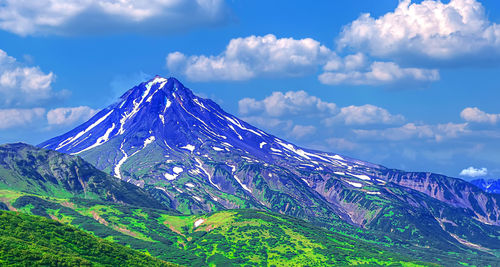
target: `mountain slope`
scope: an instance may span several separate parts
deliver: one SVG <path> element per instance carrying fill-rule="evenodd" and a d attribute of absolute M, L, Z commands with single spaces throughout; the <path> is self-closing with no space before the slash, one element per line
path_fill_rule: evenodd
<path fill-rule="evenodd" d="M 415 261 L 393 252 L 388 252 L 388 248 L 372 243 L 367 243 L 355 237 L 335 233 L 314 226 L 304 221 L 291 217 L 254 210 L 231 210 L 202 215 L 185 216 L 158 210 L 127 206 L 110 203 L 82 200 L 45 199 L 32 195 L 18 194 L 4 191 L 0 193 L 11 196 L 7 202 L 9 206 L 26 213 L 46 216 L 62 222 L 73 224 L 96 235 L 147 253 L 167 261 L 189 266 L 261 266 L 265 265 L 290 266 L 336 266 L 374 264 L 378 265 L 427 266 L 432 264 Z M 445 263 L 457 263 L 459 259 L 452 256 L 442 258 Z M 36 229 L 38 223 L 28 220 L 22 225 L 32 225 Z M 489 263 L 493 259 L 487 258 L 481 263 Z"/>
<path fill-rule="evenodd" d="M 138 187 L 117 179 L 102 172 L 80 158 L 49 150 L 41 149 L 26 144 L 18 143 L 12 144 L 0 145 L 0 188 L 56 197 L 70 198 L 75 197 L 105 200 L 120 203 L 158 208 L 167 208 L 154 198 L 146 191 Z"/>
<path fill-rule="evenodd" d="M 473 180 L 470 182 L 483 190 L 487 192 L 496 194 L 500 194 L 500 180 L 496 180 L 492 179 L 488 180 L 482 179 L 475 179 L 477 180 Z"/>
<path fill-rule="evenodd" d="M 274 213 L 250 210 L 231 210 L 199 215 L 182 216 L 177 213 L 163 209 L 152 209 L 145 203 L 139 201 L 137 206 L 112 199 L 91 198 L 77 190 L 65 191 L 63 195 L 60 190 L 40 190 L 39 188 L 54 188 L 54 182 L 49 179 L 40 179 L 45 168 L 55 162 L 67 162 L 57 166 L 63 169 L 67 169 L 66 163 L 77 158 L 53 151 L 49 151 L 22 144 L 2 146 L 8 162 L 18 162 L 22 159 L 22 166 L 33 166 L 40 173 L 34 176 L 32 172 L 24 172 L 31 175 L 10 177 L 9 182 L 17 178 L 21 182 L 35 185 L 30 192 L 14 183 L 13 188 L 9 189 L 9 184 L 3 184 L 0 190 L 0 209 L 8 209 L 49 218 L 72 225 L 106 239 L 147 253 L 166 261 L 180 264 L 201 266 L 214 264 L 233 265 L 264 265 L 273 263 L 280 265 L 323 265 L 327 263 L 333 265 L 358 264 L 368 263 L 385 265 L 399 262 L 404 265 L 415 262 L 409 259 L 418 259 L 448 265 L 455 265 L 461 262 L 483 265 L 491 264 L 497 260 L 487 253 L 475 252 L 455 246 L 435 247 L 423 249 L 418 245 L 401 240 L 387 228 L 387 233 L 373 232 L 356 229 L 342 222 L 327 230 L 295 218 Z M 406 231 L 405 221 L 388 216 L 383 216 L 382 227 L 392 227 L 398 231 Z M 105 195 L 120 195 L 123 189 L 119 186 L 109 188 Z M 133 189 L 128 193 L 145 198 L 145 192 L 135 189 L 134 185 L 128 185 Z M 63 181 L 72 179 L 70 175 L 57 177 Z M 51 153 L 50 160 L 45 160 L 38 154 L 45 155 Z M 389 214 L 403 207 L 390 207 Z M 12 168 L 20 173 L 24 169 Z M 131 195 L 129 199 L 138 199 Z M 351 253 L 353 249 L 358 253 Z"/>
<path fill-rule="evenodd" d="M 172 207 L 184 213 L 200 213 L 235 208 L 251 208 L 264 209 L 307 219 L 323 226 L 343 231 L 346 222 L 359 227 L 393 234 L 422 246 L 431 246 L 447 251 L 462 251 L 466 249 L 479 249 L 487 252 L 500 248 L 500 197 L 480 190 L 467 182 L 435 174 L 404 172 L 334 154 L 305 149 L 262 131 L 227 113 L 211 100 L 198 97 L 174 78 L 156 77 L 129 90 L 118 101 L 97 114 L 87 122 L 68 132 L 38 146 L 80 156 L 106 172 L 140 186 L 153 186 L 169 199 Z"/>
<path fill-rule="evenodd" d="M 126 247 L 103 240 L 70 226 L 64 225 L 55 221 L 40 217 L 11 212 L 0 211 L 0 265 L 45 266 L 165 266 L 176 266 L 146 255 Z"/>
<path fill-rule="evenodd" d="M 44 217 L 75 226 L 102 238 L 133 248 L 168 261 L 190 266 L 221 265 L 325 265 L 336 265 L 374 263 L 382 265 L 418 263 L 397 254 L 360 240 L 357 236 L 334 233 L 291 217 L 252 210 L 234 210 L 194 216 L 182 216 L 175 212 L 162 209 L 153 209 L 158 205 L 147 193 L 135 186 L 106 175 L 90 166 L 79 158 L 22 144 L 0 145 L 2 164 L 0 179 L 0 208 Z M 6 213 L 5 222 L 0 217 L 0 248 L 6 257 L 0 259 L 9 264 L 19 261 L 23 264 L 57 264 L 86 265 L 90 264 L 121 265 L 147 265 L 133 253 L 127 258 L 114 259 L 96 249 L 86 252 L 72 242 L 92 248 L 91 240 L 79 231 L 39 218 Z M 109 244 L 101 240 L 99 247 L 105 248 Z M 109 248 L 111 255 L 123 253 Z M 4 236 L 11 231 L 16 233 L 8 237 Z M 354 249 L 358 252 L 354 256 L 349 252 Z M 81 181 L 81 188 L 77 186 L 76 180 Z M 452 257 L 449 262 L 457 262 Z M 158 264 L 152 260 L 151 265 Z"/>

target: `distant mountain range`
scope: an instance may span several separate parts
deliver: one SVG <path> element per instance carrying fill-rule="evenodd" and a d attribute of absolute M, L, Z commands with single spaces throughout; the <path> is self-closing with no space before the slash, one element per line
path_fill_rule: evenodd
<path fill-rule="evenodd" d="M 462 180 L 431 173 L 408 172 L 392 169 L 340 155 L 302 148 L 263 131 L 222 110 L 215 102 L 197 96 L 174 78 L 156 77 L 127 91 L 117 102 L 102 110 L 87 122 L 64 134 L 42 143 L 39 147 L 79 156 L 109 174 L 144 188 L 171 208 L 186 214 L 196 214 L 238 208 L 248 208 L 272 211 L 305 219 L 318 225 L 343 231 L 351 226 L 386 233 L 412 243 L 444 250 L 478 249 L 485 252 L 500 248 L 500 195 L 487 193 L 474 185 Z"/>
<path fill-rule="evenodd" d="M 475 179 L 477 180 L 473 180 L 469 183 L 471 183 L 477 186 L 486 192 L 497 194 L 500 194 L 500 179 L 497 180 L 493 179 L 487 179 L 489 180 L 481 179 Z"/>

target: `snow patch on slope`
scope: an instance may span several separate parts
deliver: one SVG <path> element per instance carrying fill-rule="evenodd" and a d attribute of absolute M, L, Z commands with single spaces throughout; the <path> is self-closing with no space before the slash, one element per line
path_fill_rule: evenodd
<path fill-rule="evenodd" d="M 167 180 L 171 181 L 176 179 L 178 176 L 177 174 L 173 174 L 165 173 L 164 176 Z"/>
<path fill-rule="evenodd" d="M 205 222 L 205 219 L 199 219 L 194 222 L 194 227 L 196 228 L 198 227 Z M 199 201 L 201 201 L 200 199 Z"/>
<path fill-rule="evenodd" d="M 252 193 L 252 190 L 246 186 L 246 185 L 242 183 L 240 179 L 239 179 L 235 173 L 236 171 L 236 166 L 232 165 L 228 165 L 230 168 L 231 166 L 233 176 L 235 179 L 240 185 L 243 189 L 251 193 Z"/>
<path fill-rule="evenodd" d="M 212 177 L 208 171 L 203 167 L 203 164 L 201 160 L 197 158 L 195 158 L 195 159 L 198 164 L 198 168 L 202 170 L 207 176 L 209 180 L 209 181 L 212 185 L 220 190 L 222 189 L 212 181 Z"/>
<path fill-rule="evenodd" d="M 135 99 L 133 103 L 134 107 L 130 113 L 125 112 L 120 120 L 120 129 L 117 134 L 118 135 L 122 135 L 125 131 L 124 126 L 127 121 L 128 120 L 134 116 L 140 109 L 141 108 L 139 108 L 144 101 L 144 99 L 148 96 L 152 86 L 156 83 L 156 81 L 160 79 L 165 79 L 163 78 L 155 78 L 154 80 L 150 82 L 146 85 L 146 89 L 143 94 L 140 101 L 138 102 L 137 103 Z"/>
<path fill-rule="evenodd" d="M 195 149 L 195 146 L 188 144 L 182 147 L 179 148 L 184 149 L 191 151 L 192 153 Z"/>
<path fill-rule="evenodd" d="M 358 175 L 350 173 L 347 173 L 350 175 L 354 177 L 358 178 L 362 180 L 366 180 L 368 181 L 372 179 L 366 175 Z"/>
<path fill-rule="evenodd" d="M 101 145 L 105 143 L 109 140 L 109 136 L 111 133 L 115 128 L 115 124 L 113 122 L 112 127 L 109 128 L 103 136 L 98 138 L 95 144 L 92 145 L 78 152 L 72 153 L 70 154 L 72 155 L 76 155 L 83 152 L 91 149 Z"/>
<path fill-rule="evenodd" d="M 362 184 L 360 183 L 348 181 L 344 181 L 355 187 L 360 188 L 362 187 Z"/>
<path fill-rule="evenodd" d="M 249 129 L 245 127 L 236 119 L 231 118 L 227 116 L 224 116 L 225 118 L 233 124 L 239 127 L 240 129 L 248 131 L 254 133 L 254 134 L 262 137 L 262 134 L 258 133 L 258 132 L 251 129 Z M 235 129 L 230 126 L 233 130 Z"/>
<path fill-rule="evenodd" d="M 78 134 L 73 137 L 71 137 L 60 143 L 58 147 L 54 150 L 58 150 L 75 141 L 86 133 L 88 132 L 101 123 L 114 111 L 112 110 L 107 113 L 107 114 L 100 118 L 98 120 L 88 127 L 83 131 L 79 132 Z"/>
<path fill-rule="evenodd" d="M 155 136 L 152 136 L 148 137 L 148 138 L 144 140 L 143 148 L 144 148 L 148 145 L 155 141 Z"/>

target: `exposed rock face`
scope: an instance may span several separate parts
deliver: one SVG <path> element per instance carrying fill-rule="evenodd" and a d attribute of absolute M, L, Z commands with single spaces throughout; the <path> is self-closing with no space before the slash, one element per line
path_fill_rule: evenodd
<path fill-rule="evenodd" d="M 478 220 L 485 223 L 495 225 L 500 225 L 500 195 L 490 194 L 482 190 L 476 186 L 460 179 L 446 177 L 446 176 L 430 173 L 423 173 L 392 171 L 388 170 L 386 173 L 386 178 L 388 182 L 392 182 L 405 187 L 411 188 L 443 202 L 458 208 L 464 208 L 472 211 Z"/>

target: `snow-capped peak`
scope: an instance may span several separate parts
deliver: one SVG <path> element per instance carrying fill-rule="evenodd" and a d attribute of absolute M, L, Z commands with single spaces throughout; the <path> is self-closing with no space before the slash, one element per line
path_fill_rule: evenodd
<path fill-rule="evenodd" d="M 67 133 L 43 143 L 40 146 L 66 153 L 77 154 L 83 156 L 96 153 L 95 157 L 102 158 L 99 153 L 104 145 L 105 150 L 112 153 L 109 161 L 114 162 L 112 168 L 116 176 L 122 177 L 120 170 L 134 156 L 155 149 L 160 149 L 166 157 L 174 153 L 189 154 L 199 160 L 200 156 L 211 158 L 207 155 L 214 152 L 231 154 L 238 153 L 242 159 L 250 162 L 294 161 L 314 169 L 322 169 L 321 163 L 341 167 L 354 167 L 347 163 L 345 158 L 335 154 L 319 153 L 298 147 L 281 139 L 272 136 L 224 111 L 213 101 L 199 97 L 173 77 L 167 78 L 157 76 L 136 86 L 124 93 L 116 103 L 112 104 L 98 113 L 88 121 Z M 197 160 L 194 169 L 201 169 Z M 203 173 L 210 177 L 209 171 L 199 171 Z"/>

